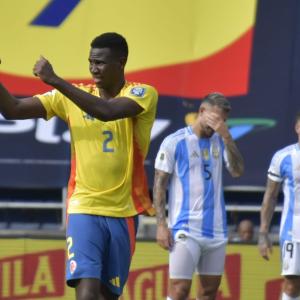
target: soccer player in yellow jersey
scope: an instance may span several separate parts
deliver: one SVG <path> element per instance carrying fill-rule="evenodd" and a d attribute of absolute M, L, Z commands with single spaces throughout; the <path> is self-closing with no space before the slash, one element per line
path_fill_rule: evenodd
<path fill-rule="evenodd" d="M 89 66 L 95 85 L 84 85 L 74 86 L 56 75 L 51 65 L 45 58 L 41 57 L 34 66 L 34 74 L 55 89 L 45 94 L 23 99 L 14 98 L 0 82 L 0 111 L 6 119 L 42 118 L 49 119 L 56 115 L 68 123 L 71 136 L 71 173 L 68 190 L 67 260 L 66 271 L 67 284 L 76 288 L 76 300 L 115 300 L 120 296 L 128 276 L 130 263 L 135 246 L 135 237 L 137 229 L 137 215 L 145 212 L 152 213 L 152 206 L 149 196 L 143 163 L 150 143 L 150 133 L 155 117 L 158 96 L 156 90 L 149 85 L 126 82 L 124 72 L 128 54 L 127 41 L 118 33 L 105 33 L 92 40 L 89 58 Z"/>

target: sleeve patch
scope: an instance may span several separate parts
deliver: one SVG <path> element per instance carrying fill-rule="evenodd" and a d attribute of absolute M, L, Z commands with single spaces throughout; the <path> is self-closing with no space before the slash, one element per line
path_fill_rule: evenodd
<path fill-rule="evenodd" d="M 131 94 L 138 97 L 143 97 L 145 93 L 146 89 L 143 87 L 133 87 L 130 91 Z"/>

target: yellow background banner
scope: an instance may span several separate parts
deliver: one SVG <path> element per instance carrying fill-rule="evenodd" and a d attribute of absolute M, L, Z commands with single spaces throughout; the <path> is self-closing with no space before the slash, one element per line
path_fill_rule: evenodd
<path fill-rule="evenodd" d="M 51 1 L 47 0 L 0 0 L 1 49 L 0 54 L 2 60 L 1 71 L 7 73 L 33 77 L 32 72 L 33 64 L 41 54 L 47 57 L 57 68 L 58 73 L 69 78 L 89 78 L 88 61 L 89 46 L 92 39 L 103 32 L 114 31 L 121 33 L 127 38 L 130 48 L 129 60 L 127 66 L 127 72 L 201 59 L 214 54 L 230 44 L 242 35 L 254 25 L 257 0 L 216 0 L 212 1 L 200 0 L 189 0 L 188 4 L 180 0 L 151 0 L 129 1 L 118 0 L 106 1 L 96 0 L 82 1 L 67 15 L 62 23 L 53 27 L 32 24 L 33 20 L 40 15 Z"/>
<path fill-rule="evenodd" d="M 74 290 L 66 287 L 64 279 L 65 267 L 65 242 L 61 240 L 47 240 L 25 239 L 0 239 L 0 300 L 27 299 L 74 299 Z M 270 262 L 264 261 L 259 255 L 256 245 L 228 245 L 225 270 L 217 300 L 278 300 L 281 286 L 279 247 L 274 247 L 274 251 Z M 132 264 L 130 276 L 121 300 L 162 300 L 166 298 L 168 277 L 168 253 L 160 248 L 153 242 L 138 242 Z M 195 299 L 195 293 L 196 287 L 193 285 L 190 299 Z"/>

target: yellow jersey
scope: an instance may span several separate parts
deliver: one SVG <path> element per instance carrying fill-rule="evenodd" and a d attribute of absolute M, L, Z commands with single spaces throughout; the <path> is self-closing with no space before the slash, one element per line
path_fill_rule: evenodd
<path fill-rule="evenodd" d="M 154 210 L 150 199 L 144 165 L 144 161 L 147 154 L 150 142 L 150 134 L 155 118 L 158 96 L 156 90 L 149 85 L 127 82 L 116 97 L 126 97 L 131 99 L 143 108 L 142 112 L 134 117 L 105 122 L 99 120 L 87 114 L 56 89 L 38 96 L 47 112 L 47 120 L 56 115 L 68 123 L 71 137 L 71 172 L 68 187 L 68 214 L 78 213 L 118 217 L 126 217 L 145 212 L 152 215 Z M 79 88 L 98 97 L 100 92 L 95 85 L 78 85 Z M 99 101 L 105 101 L 100 98 Z"/>

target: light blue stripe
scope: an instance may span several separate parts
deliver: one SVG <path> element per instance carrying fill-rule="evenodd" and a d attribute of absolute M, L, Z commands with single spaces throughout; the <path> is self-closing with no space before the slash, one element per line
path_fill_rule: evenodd
<path fill-rule="evenodd" d="M 280 243 L 282 244 L 284 240 L 291 240 L 291 235 L 287 233 L 292 231 L 293 220 L 294 206 L 295 199 L 294 190 L 294 182 L 293 169 L 291 155 L 287 155 L 283 160 L 280 167 L 280 172 L 282 177 L 286 177 L 288 182 L 287 182 L 289 190 L 289 197 L 288 210 L 285 221 L 284 220 L 283 229 L 280 238 Z M 287 201 L 287 199 L 284 200 Z"/>
<path fill-rule="evenodd" d="M 193 131 L 191 126 L 189 126 L 188 125 L 187 130 L 189 134 L 193 134 Z"/>
<path fill-rule="evenodd" d="M 227 220 L 225 204 L 224 197 L 223 187 L 220 192 L 221 194 L 221 200 L 222 214 L 223 230 L 224 234 L 224 238 L 228 237 L 227 236 Z"/>
<path fill-rule="evenodd" d="M 178 169 L 178 176 L 180 179 L 183 192 L 183 196 L 181 209 L 173 228 L 173 234 L 175 235 L 178 230 L 182 229 L 186 231 L 189 231 L 188 225 L 189 221 L 189 213 L 190 215 L 189 208 L 190 210 L 189 204 L 190 194 L 189 187 L 190 183 L 189 172 L 189 158 L 187 145 L 185 139 L 183 139 L 177 144 L 175 152 L 175 159 L 177 163 Z"/>
<path fill-rule="evenodd" d="M 202 171 L 201 169 L 202 174 L 204 191 L 203 194 L 204 198 L 203 209 L 203 213 L 202 232 L 203 236 L 210 238 L 214 238 L 214 230 L 213 232 L 214 224 L 214 190 L 212 172 L 212 162 L 210 156 L 210 143 L 209 139 L 200 139 L 199 142 L 200 149 L 202 156 Z M 203 156 L 203 150 L 205 149 L 209 152 L 209 157 L 206 161 Z M 209 171 L 211 175 L 208 179 L 208 171 Z"/>
<path fill-rule="evenodd" d="M 222 156 L 224 160 L 224 154 L 225 146 L 223 141 L 221 137 L 219 135 L 219 139 L 218 139 L 221 146 L 222 152 Z"/>
<path fill-rule="evenodd" d="M 227 236 L 227 219 L 225 203 L 224 197 L 223 182 L 223 178 L 221 175 L 221 188 L 220 192 L 221 200 L 222 214 L 223 230 L 225 239 Z M 221 146 L 222 152 L 222 158 L 224 161 L 224 152 L 225 146 L 223 141 L 221 137 L 219 137 L 219 142 Z"/>

